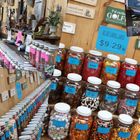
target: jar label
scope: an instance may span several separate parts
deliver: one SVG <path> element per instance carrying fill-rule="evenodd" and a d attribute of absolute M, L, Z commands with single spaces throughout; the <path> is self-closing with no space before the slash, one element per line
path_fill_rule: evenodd
<path fill-rule="evenodd" d="M 14 128 L 12 127 L 10 127 L 10 132 L 13 133 L 14 132 Z"/>
<path fill-rule="evenodd" d="M 80 60 L 78 58 L 70 57 L 68 59 L 68 63 L 72 65 L 79 65 L 80 64 Z"/>
<path fill-rule="evenodd" d="M 129 76 L 133 77 L 136 76 L 136 70 L 126 70 L 126 75 Z"/>
<path fill-rule="evenodd" d="M 3 137 L 2 135 L 1 140 L 6 140 L 4 135 Z"/>
<path fill-rule="evenodd" d="M 65 127 L 66 125 L 66 121 L 63 121 L 53 120 L 53 125 L 57 127 Z"/>
<path fill-rule="evenodd" d="M 102 127 L 98 127 L 97 130 L 98 133 L 104 134 L 108 134 L 110 132 L 110 128 Z"/>
<path fill-rule="evenodd" d="M 138 140 L 140 140 L 140 134 L 138 134 L 137 139 Z"/>
<path fill-rule="evenodd" d="M 98 69 L 98 63 L 90 61 L 89 63 L 88 61 L 88 68 L 91 69 Z"/>
<path fill-rule="evenodd" d="M 89 129 L 88 124 L 82 124 L 76 123 L 75 129 L 76 128 L 77 130 L 81 130 L 84 131 Z"/>
<path fill-rule="evenodd" d="M 37 135 L 38 139 L 39 140 L 40 140 L 42 131 L 42 128 L 39 128 L 38 137 Z"/>
<path fill-rule="evenodd" d="M 113 74 L 117 74 L 117 70 L 119 69 L 109 66 L 107 66 L 105 70 L 106 73 Z"/>
<path fill-rule="evenodd" d="M 16 123 L 14 123 L 14 129 L 18 128 L 17 127 Z"/>
<path fill-rule="evenodd" d="M 86 90 L 86 92 L 85 96 L 88 97 L 93 98 L 97 98 L 98 96 L 98 92 L 90 91 L 91 90 Z"/>
<path fill-rule="evenodd" d="M 138 100 L 127 99 L 126 101 L 126 105 L 132 107 L 136 107 L 138 103 Z"/>
<path fill-rule="evenodd" d="M 52 91 L 53 90 L 56 90 L 57 86 L 57 83 L 52 82 L 50 87 Z"/>
<path fill-rule="evenodd" d="M 118 98 L 118 96 L 114 96 L 109 94 L 106 94 L 105 99 L 106 101 L 111 102 L 117 102 Z"/>
<path fill-rule="evenodd" d="M 128 132 L 119 132 L 118 135 L 120 138 L 129 138 L 130 137 L 130 133 Z"/>
<path fill-rule="evenodd" d="M 65 90 L 64 91 L 69 94 L 73 94 L 73 96 L 76 92 L 76 88 L 71 86 L 65 86 Z"/>
<path fill-rule="evenodd" d="M 61 62 L 61 57 L 62 56 L 58 55 L 56 57 L 56 62 L 59 63 Z"/>
<path fill-rule="evenodd" d="M 8 129 L 5 134 L 6 138 L 10 138 L 10 133 Z"/>

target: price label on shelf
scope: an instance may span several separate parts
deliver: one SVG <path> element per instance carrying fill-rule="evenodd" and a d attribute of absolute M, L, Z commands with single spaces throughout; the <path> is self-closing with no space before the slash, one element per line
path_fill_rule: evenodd
<path fill-rule="evenodd" d="M 105 26 L 100 26 L 97 40 L 96 45 L 96 49 L 99 50 L 112 53 L 123 55 L 127 54 L 126 53 L 129 41 L 129 37 L 128 39 L 126 32 L 121 30 Z"/>

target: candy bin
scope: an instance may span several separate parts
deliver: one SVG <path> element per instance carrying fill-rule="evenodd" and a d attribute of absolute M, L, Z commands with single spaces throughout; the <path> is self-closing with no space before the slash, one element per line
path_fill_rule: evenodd
<path fill-rule="evenodd" d="M 81 105 L 84 106 L 88 107 L 89 108 L 93 111 L 94 111 L 98 108 L 99 104 L 100 96 L 100 91 L 101 81 L 102 83 L 101 79 L 100 79 L 96 77 L 88 77 L 88 82 L 86 86 L 86 88 L 82 97 L 81 101 Z"/>
<path fill-rule="evenodd" d="M 83 62 L 84 62 L 84 50 L 82 48 L 78 47 L 72 46 L 69 51 L 67 55 L 66 60 L 64 74 L 66 76 L 68 75 L 66 74 L 73 73 L 81 74 Z"/>
<path fill-rule="evenodd" d="M 56 140 L 60 140 L 65 139 L 68 135 L 69 128 L 70 122 L 70 118 L 71 116 L 69 112 L 70 110 L 70 106 L 68 104 L 62 103 L 57 103 L 56 105 L 55 103 L 54 109 L 51 113 L 51 114 L 48 130 L 48 134 L 51 139 Z"/>
<path fill-rule="evenodd" d="M 119 83 L 120 81 L 121 87 L 125 87 L 128 83 L 134 83 L 135 81 L 135 79 L 137 71 L 137 61 L 133 59 L 127 58 L 126 58 L 124 63 L 122 63 L 120 70 L 119 76 L 118 79 Z"/>
<path fill-rule="evenodd" d="M 140 67 L 139 65 L 137 72 L 135 80 L 135 84 L 139 85 L 140 87 Z"/>
<path fill-rule="evenodd" d="M 118 82 L 110 80 L 110 81 L 107 82 L 107 85 L 105 94 L 103 100 L 100 105 L 100 110 L 107 110 L 112 113 L 115 113 L 117 109 L 118 105 L 118 100 L 120 85 Z"/>
<path fill-rule="evenodd" d="M 104 85 L 105 83 L 106 85 L 107 81 L 111 80 L 115 80 L 116 82 L 118 74 L 120 67 L 120 57 L 117 56 L 112 54 L 108 54 L 106 59 L 104 60 L 101 76 L 101 78 L 103 82 Z"/>
<path fill-rule="evenodd" d="M 87 140 L 89 139 L 90 131 L 92 124 L 92 120 L 93 122 L 91 114 L 91 109 L 88 108 L 83 106 L 79 106 L 76 111 L 76 113 L 72 118 L 72 120 L 70 128 L 70 140 Z"/>
<path fill-rule="evenodd" d="M 88 77 L 91 76 L 99 77 L 100 75 L 101 70 L 103 62 L 103 60 L 102 53 L 97 51 L 91 50 L 90 50 L 88 54 L 86 56 L 84 62 L 84 67 L 82 73 L 83 80 L 87 81 Z"/>
<path fill-rule="evenodd" d="M 91 135 L 90 140 L 109 140 L 111 135 L 111 130 L 113 125 L 112 114 L 109 112 L 105 110 L 103 111 L 99 111 L 97 117 L 93 122 L 93 125 L 91 131 Z"/>
<path fill-rule="evenodd" d="M 130 139 L 131 133 L 131 126 L 133 122 L 133 120 L 131 116 L 124 114 L 120 114 L 118 120 L 118 122 L 117 122 L 115 127 L 113 128 L 111 138 L 110 140 L 133 140 L 135 139 Z"/>
<path fill-rule="evenodd" d="M 121 114 L 130 114 L 128 115 L 133 116 L 136 110 L 138 103 L 139 95 L 139 91 L 140 89 L 138 85 L 132 84 L 127 84 L 126 87 L 125 95 L 121 98 L 123 99 L 120 99 L 118 109 L 118 113 Z"/>
<path fill-rule="evenodd" d="M 66 82 L 64 85 L 64 89 L 62 97 L 62 101 L 68 103 L 72 108 L 77 107 L 80 101 L 82 94 L 81 96 L 82 92 L 82 84 L 81 82 L 82 78 L 79 74 L 71 73 L 69 74 L 68 74 Z"/>

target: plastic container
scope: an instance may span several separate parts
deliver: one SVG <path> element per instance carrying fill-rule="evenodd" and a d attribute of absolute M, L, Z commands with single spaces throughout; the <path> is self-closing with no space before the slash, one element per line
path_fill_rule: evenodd
<path fill-rule="evenodd" d="M 101 79 L 100 79 L 96 77 L 88 77 L 88 83 L 86 84 L 86 88 L 82 96 L 81 101 L 81 105 L 84 106 L 88 107 L 89 108 L 93 111 L 94 111 L 98 108 L 99 104 L 100 96 L 100 91 L 101 81 L 102 83 Z"/>
<path fill-rule="evenodd" d="M 110 80 L 115 80 L 116 82 L 118 75 L 118 74 L 120 67 L 120 57 L 117 56 L 112 54 L 108 54 L 106 59 L 104 60 L 101 76 L 101 78 L 103 82 L 103 84 L 105 84 Z"/>
<path fill-rule="evenodd" d="M 76 113 L 72 118 L 71 122 L 70 133 L 70 140 L 88 140 L 90 135 L 90 131 L 92 124 L 92 120 L 93 122 L 91 114 L 91 109 L 88 108 L 83 106 L 81 106 L 77 108 Z"/>
<path fill-rule="evenodd" d="M 111 81 L 111 80 L 107 82 L 107 85 L 105 94 L 103 98 L 103 100 L 100 105 L 100 110 L 106 110 L 112 113 L 115 113 L 117 109 L 118 105 L 119 97 L 118 98 L 119 94 L 120 84 L 118 82 L 114 81 Z"/>
<path fill-rule="evenodd" d="M 54 110 L 51 113 L 51 114 L 48 130 L 48 134 L 51 139 L 56 140 L 65 139 L 68 135 L 69 128 L 70 122 L 70 118 L 71 116 L 69 112 L 70 110 L 70 106 L 68 104 L 62 103 L 59 103 L 55 104 Z"/>
<path fill-rule="evenodd" d="M 103 62 L 103 60 L 102 53 L 97 51 L 91 50 L 90 50 L 88 54 L 86 56 L 84 61 L 84 65 L 82 73 L 83 80 L 87 81 L 88 77 L 92 76 L 99 77 L 100 75 Z"/>
<path fill-rule="evenodd" d="M 137 70 L 138 69 L 137 66 L 137 61 L 133 59 L 127 58 L 126 58 L 124 63 L 122 63 L 119 74 L 118 81 L 120 82 L 121 86 L 121 87 L 125 87 L 128 83 L 134 83 L 135 81 Z"/>
<path fill-rule="evenodd" d="M 74 46 L 72 46 L 68 52 L 67 57 L 66 55 L 66 60 L 64 74 L 66 76 L 70 73 L 74 73 L 81 74 L 82 70 L 82 66 L 84 61 L 84 50 L 82 48 Z"/>

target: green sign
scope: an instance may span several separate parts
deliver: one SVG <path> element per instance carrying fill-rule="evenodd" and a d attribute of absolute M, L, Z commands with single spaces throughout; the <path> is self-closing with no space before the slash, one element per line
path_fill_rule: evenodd
<path fill-rule="evenodd" d="M 106 11 L 105 18 L 105 22 L 118 25 L 125 26 L 126 26 L 126 18 L 125 11 L 121 9 L 116 8 L 108 6 Z"/>

